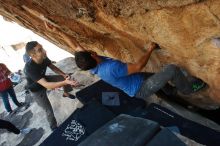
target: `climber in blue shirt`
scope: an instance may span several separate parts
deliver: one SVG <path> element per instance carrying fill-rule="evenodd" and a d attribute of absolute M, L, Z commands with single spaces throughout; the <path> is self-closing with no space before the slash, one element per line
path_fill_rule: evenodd
<path fill-rule="evenodd" d="M 175 85 L 175 89 L 179 90 L 182 94 L 188 94 L 196 92 L 204 87 L 205 83 L 201 80 L 192 76 L 190 81 L 176 65 L 170 64 L 166 66 L 159 72 L 154 74 L 148 73 L 141 73 L 141 71 L 147 63 L 153 50 L 158 46 L 154 43 L 151 43 L 145 54 L 141 57 L 139 61 L 135 63 L 125 63 L 118 60 L 97 55 L 95 52 L 89 51 L 80 51 L 75 53 L 75 60 L 78 67 L 83 70 L 90 70 L 92 74 L 96 74 L 98 76 L 103 80 L 111 85 L 120 89 L 130 96 L 140 98 L 145 98 L 153 94 L 159 90 L 165 87 L 168 83 L 169 80 Z M 176 90 L 172 90 L 172 94 L 177 92 Z"/>

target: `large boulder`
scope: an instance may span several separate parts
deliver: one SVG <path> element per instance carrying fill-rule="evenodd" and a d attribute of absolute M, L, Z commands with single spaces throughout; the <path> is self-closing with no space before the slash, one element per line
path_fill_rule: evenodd
<path fill-rule="evenodd" d="M 49 40 L 73 54 L 75 48 L 70 46 L 63 40 L 61 36 L 47 30 L 44 25 L 45 21 L 58 28 L 65 33 L 72 37 L 73 42 L 79 43 L 86 48 L 96 51 L 101 55 L 113 57 L 124 61 L 131 62 L 137 61 L 143 54 L 145 50 L 144 45 L 151 41 L 158 43 L 162 49 L 153 53 L 150 60 L 146 66 L 145 70 L 153 72 L 158 71 L 164 64 L 173 63 L 185 68 L 189 73 L 205 81 L 210 87 L 196 94 L 188 96 L 189 101 L 196 105 L 208 108 L 208 106 L 215 106 L 220 104 L 220 87 L 218 84 L 220 81 L 220 63 L 219 59 L 220 55 L 220 49 L 211 41 L 220 36 L 220 8 L 220 0 L 137 0 L 133 1 L 129 0 L 76 0 L 72 1 L 52 0 L 16 0 L 11 0 L 3 1 L 0 1 L 0 14 L 9 20 L 14 21 L 23 26 L 31 30 Z"/>

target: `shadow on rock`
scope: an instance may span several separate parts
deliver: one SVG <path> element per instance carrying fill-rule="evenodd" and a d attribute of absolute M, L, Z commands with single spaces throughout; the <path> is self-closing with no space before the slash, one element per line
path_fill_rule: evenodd
<path fill-rule="evenodd" d="M 14 124 L 19 128 L 22 129 L 22 128 L 26 128 L 29 124 L 30 120 L 33 116 L 33 113 L 30 111 L 26 112 L 26 113 L 22 115 L 18 115 L 11 117 L 10 121 Z"/>
<path fill-rule="evenodd" d="M 7 146 L 7 142 L 5 141 L 0 145 L 3 146 Z"/>
<path fill-rule="evenodd" d="M 34 101 L 34 100 L 29 91 L 26 90 L 25 93 L 25 102 L 29 103 L 33 103 Z"/>
<path fill-rule="evenodd" d="M 35 144 L 40 140 L 44 133 L 44 129 L 43 128 L 35 129 L 36 128 L 32 129 L 30 133 L 26 134 L 24 138 L 17 146 L 31 146 Z"/>

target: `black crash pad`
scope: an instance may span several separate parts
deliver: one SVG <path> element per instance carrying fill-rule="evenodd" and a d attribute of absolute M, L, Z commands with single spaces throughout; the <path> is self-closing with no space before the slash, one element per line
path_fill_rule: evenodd
<path fill-rule="evenodd" d="M 112 106 L 105 105 L 109 110 L 118 115 L 121 114 L 126 114 L 138 108 L 143 108 L 146 106 L 146 102 L 142 99 L 139 99 L 132 97 L 129 96 L 121 90 L 110 85 L 102 80 L 101 80 L 81 90 L 76 93 L 76 98 L 77 98 L 84 104 L 92 100 L 95 100 L 103 104 L 102 100 L 103 94 L 108 93 L 115 93 L 118 95 L 119 99 L 120 105 Z M 116 97 L 112 96 L 109 96 L 109 100 L 116 100 L 113 98 L 117 98 L 117 95 Z"/>
<path fill-rule="evenodd" d="M 141 118 L 133 117 L 128 115 L 124 115 L 122 114 L 112 120 L 100 128 L 95 132 L 78 145 L 81 146 L 141 146 L 145 145 L 150 142 L 151 143 L 156 143 L 154 142 L 155 140 L 159 140 L 161 141 L 157 142 L 159 145 L 157 146 L 162 146 L 164 141 L 170 144 L 169 146 L 185 146 L 185 144 L 180 141 L 176 136 L 168 132 L 160 131 L 160 129 L 159 125 L 155 122 Z M 169 137 L 165 135 L 163 135 L 167 133 L 169 133 Z M 163 137 L 166 136 L 166 138 Z"/>
<path fill-rule="evenodd" d="M 165 128 L 163 129 L 154 136 L 145 146 L 186 146 L 186 144 L 184 143 L 175 135 L 169 130 Z"/>
<path fill-rule="evenodd" d="M 220 146 L 220 132 L 214 130 L 210 128 L 185 118 L 173 112 L 168 109 L 157 104 L 152 104 L 148 105 L 147 109 L 138 109 L 131 112 L 130 115 L 147 119 L 158 122 L 161 126 L 168 127 L 176 127 L 180 130 L 180 134 L 193 140 L 201 144 L 209 146 Z"/>
<path fill-rule="evenodd" d="M 79 143 L 96 130 L 115 117 L 115 116 L 112 112 L 107 109 L 102 105 L 96 102 L 92 101 L 81 108 L 79 108 L 75 111 L 74 111 L 72 115 L 54 131 L 41 145 L 42 146 L 77 146 Z"/>

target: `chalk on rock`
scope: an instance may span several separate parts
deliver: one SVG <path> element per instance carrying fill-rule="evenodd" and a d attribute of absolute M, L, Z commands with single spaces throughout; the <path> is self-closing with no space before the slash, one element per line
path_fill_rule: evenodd
<path fill-rule="evenodd" d="M 220 38 L 213 38 L 212 41 L 213 44 L 218 48 L 220 48 Z"/>

